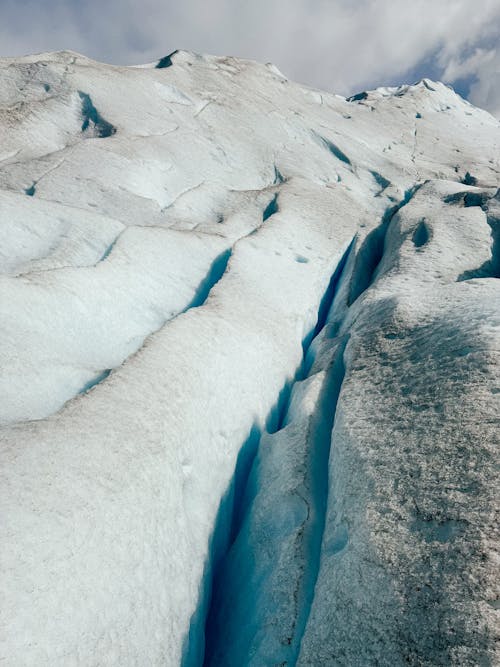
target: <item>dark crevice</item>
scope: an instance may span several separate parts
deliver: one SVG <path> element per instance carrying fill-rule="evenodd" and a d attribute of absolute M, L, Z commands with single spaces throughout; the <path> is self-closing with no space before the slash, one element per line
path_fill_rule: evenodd
<path fill-rule="evenodd" d="M 458 192 L 448 195 L 446 195 L 443 199 L 444 203 L 449 204 L 457 204 L 464 205 L 464 201 L 465 193 L 463 192 Z"/>
<path fill-rule="evenodd" d="M 86 133 L 98 138 L 106 138 L 116 134 L 116 128 L 110 123 L 103 118 L 97 110 L 88 94 L 81 91 L 78 91 L 81 101 L 81 112 L 83 120 L 81 130 Z"/>
<path fill-rule="evenodd" d="M 98 263 L 103 261 L 108 258 L 115 246 L 118 240 L 118 239 L 121 235 L 121 232 L 114 240 L 111 244 L 109 244 L 99 261 Z"/>
<path fill-rule="evenodd" d="M 79 390 L 78 394 L 84 394 L 88 392 L 97 385 L 104 381 L 110 374 L 112 369 L 105 369 L 105 370 L 97 374 L 94 378 L 89 381 Z"/>
<path fill-rule="evenodd" d="M 488 223 L 491 228 L 492 243 L 491 250 L 491 273 L 489 277 L 500 278 L 500 218 L 488 216 Z"/>
<path fill-rule="evenodd" d="M 183 313 L 190 309 L 202 306 L 207 299 L 213 287 L 217 284 L 224 274 L 232 254 L 232 249 L 227 249 L 218 256 L 213 262 L 206 276 L 199 285 L 192 300 L 182 312 Z"/>
<path fill-rule="evenodd" d="M 415 247 L 420 248 L 426 244 L 427 244 L 430 238 L 430 232 L 424 218 L 419 223 L 414 232 L 412 238 Z"/>
<path fill-rule="evenodd" d="M 347 342 L 347 337 L 338 342 L 332 361 L 325 370 L 325 376 L 317 401 L 317 408 L 310 420 L 300 462 L 290 464 L 303 476 L 303 481 L 294 491 L 306 507 L 305 516 L 297 517 L 293 532 L 297 559 L 289 572 L 294 601 L 286 631 L 286 638 L 282 637 L 281 645 L 270 664 L 295 664 L 300 650 L 301 640 L 305 630 L 312 606 L 319 569 L 328 502 L 328 473 L 332 433 L 338 400 L 344 377 L 343 353 Z M 214 582 L 214 590 L 206 627 L 205 667 L 218 667 L 225 652 L 226 642 L 226 615 L 233 605 L 235 592 L 239 595 L 234 578 L 234 563 L 242 549 L 241 544 L 248 538 L 248 523 L 253 504 L 263 486 L 262 474 L 270 473 L 261 469 L 266 459 L 265 455 L 260 460 L 256 459 L 250 473 L 244 499 L 244 511 L 241 516 L 238 533 L 218 569 Z M 240 572 L 242 580 L 243 595 L 250 594 L 250 599 L 246 598 L 245 616 L 250 624 L 260 623 L 266 607 L 265 591 L 249 591 L 246 576 L 251 582 L 260 568 L 259 555 L 252 549 L 252 561 L 246 566 L 242 562 Z M 278 538 L 270 536 L 280 534 L 279 523 L 274 524 L 274 518 L 266 517 L 265 521 L 271 541 L 265 550 L 274 552 L 278 568 L 280 549 Z M 236 664 L 245 664 L 243 656 L 250 646 L 240 646 Z M 272 441 L 266 438 L 266 447 L 273 447 Z M 230 664 L 226 658 L 222 664 Z M 276 600 L 277 607 L 282 601 Z M 264 600 L 259 596 L 264 592 Z M 245 628 L 242 632 L 245 641 Z M 259 525 L 262 519 L 256 519 Z"/>
<path fill-rule="evenodd" d="M 329 285 L 321 302 L 319 307 L 317 324 L 312 334 L 311 338 L 307 343 L 307 347 L 309 347 L 310 343 L 319 333 L 324 328 L 336 293 L 338 288 L 340 279 L 351 253 L 354 248 L 356 241 L 356 237 L 354 237 L 348 247 L 331 278 Z"/>
<path fill-rule="evenodd" d="M 301 639 L 310 613 L 319 567 L 328 498 L 328 462 L 330 454 L 331 433 L 335 416 L 335 410 L 344 375 L 343 354 L 347 341 L 346 337 L 339 344 L 327 371 L 318 400 L 318 409 L 312 418 L 308 438 L 308 450 L 306 455 L 308 470 L 307 476 L 309 492 L 308 498 L 302 498 L 308 505 L 307 518 L 303 526 L 299 528 L 304 551 L 304 560 L 308 565 L 299 575 L 295 596 L 297 604 L 292 633 L 283 647 L 283 655 L 294 664 L 298 655 Z M 206 626 L 206 635 L 205 667 L 214 667 L 225 643 L 224 629 L 217 618 L 222 600 L 227 599 L 225 562 L 243 526 L 256 494 L 257 473 L 254 460 L 249 473 L 244 495 L 238 505 L 238 519 L 233 525 L 232 538 L 229 544 L 228 554 L 217 566 L 213 584 L 213 593 Z M 297 372 L 295 381 L 304 379 L 307 375 L 310 364 L 306 361 L 311 343 L 324 327 L 342 278 L 343 272 L 354 245 L 354 238 L 339 262 L 319 307 L 316 328 L 305 338 L 302 368 Z M 293 383 L 285 387 L 280 399 L 285 398 L 276 432 L 284 427 L 290 404 L 291 391 L 293 387 Z M 254 616 L 259 617 L 258 609 L 254 608 Z"/>
<path fill-rule="evenodd" d="M 471 186 L 475 186 L 477 183 L 477 179 L 474 177 L 467 171 L 464 177 L 461 182 L 465 185 Z"/>
<path fill-rule="evenodd" d="M 391 182 L 379 173 L 375 171 L 370 172 L 375 181 L 380 187 L 380 189 L 376 196 L 380 196 L 384 191 L 385 189 L 391 185 Z"/>
<path fill-rule="evenodd" d="M 255 423 L 251 428 L 248 436 L 241 448 L 236 463 L 233 478 L 219 506 L 214 530 L 211 537 L 207 557 L 201 582 L 197 607 L 191 618 L 189 630 L 184 640 L 182 654 L 181 667 L 199 667 L 203 665 L 206 652 L 206 624 L 212 593 L 213 580 L 217 577 L 218 566 L 233 539 L 233 535 L 236 530 L 235 523 L 235 518 L 239 513 L 239 505 L 236 498 L 243 496 L 252 464 L 256 454 L 261 435 L 261 430 Z"/>
<path fill-rule="evenodd" d="M 351 252 L 355 246 L 355 236 L 339 261 L 319 305 L 316 325 L 304 338 L 302 342 L 303 355 L 302 360 L 292 379 L 288 381 L 282 389 L 275 406 L 266 422 L 266 432 L 271 435 L 282 429 L 288 410 L 291 393 L 294 384 L 306 378 L 314 361 L 314 356 L 311 349 L 311 344 L 325 326 L 329 314 L 346 265 Z"/>
<path fill-rule="evenodd" d="M 483 211 L 487 211 L 489 201 L 498 197 L 498 190 L 494 193 L 486 191 L 467 192 L 461 191 L 448 195 L 444 198 L 444 202 L 450 204 L 462 204 L 465 208 L 472 207 L 480 207 Z"/>
<path fill-rule="evenodd" d="M 296 371 L 293 377 L 285 383 L 279 394 L 278 398 L 273 409 L 266 420 L 265 425 L 265 431 L 269 434 L 277 433 L 283 426 L 287 414 L 289 401 L 293 385 L 304 377 L 303 370 L 303 364 L 301 364 Z"/>
<path fill-rule="evenodd" d="M 157 69 L 162 69 L 170 67 L 173 65 L 172 59 L 174 55 L 178 54 L 178 50 L 176 50 L 171 53 L 161 58 L 157 63 L 155 67 Z"/>
<path fill-rule="evenodd" d="M 371 231 L 366 237 L 358 252 L 352 278 L 351 283 L 348 301 L 349 306 L 353 304 L 371 285 L 375 277 L 376 271 L 382 259 L 384 252 L 385 240 L 388 228 L 390 223 L 398 211 L 410 202 L 412 198 L 420 188 L 422 184 L 418 184 L 406 191 L 404 197 L 401 202 L 388 208 L 383 215 L 380 225 Z"/>
<path fill-rule="evenodd" d="M 294 665 L 298 657 L 301 643 L 313 605 L 316 583 L 319 575 L 322 547 L 324 539 L 329 493 L 329 465 L 331 450 L 332 434 L 335 422 L 338 401 L 345 375 L 344 352 L 348 342 L 348 335 L 340 341 L 331 364 L 327 369 L 324 384 L 321 391 L 311 427 L 310 436 L 311 484 L 311 524 L 308 531 L 310 535 L 309 548 L 306 557 L 307 566 L 302 584 L 304 597 L 302 607 L 299 611 L 295 630 L 296 652 Z M 333 547 L 338 551 L 342 550 L 348 543 L 347 531 L 345 530 L 338 534 Z"/>
<path fill-rule="evenodd" d="M 31 186 L 27 188 L 24 190 L 25 194 L 32 197 L 34 196 L 36 192 L 36 187 L 37 183 L 38 182 L 34 181 Z"/>
<path fill-rule="evenodd" d="M 346 164 L 350 167 L 352 167 L 351 161 L 345 153 L 337 146 L 333 142 L 321 135 L 313 131 L 313 135 L 316 139 L 321 144 L 331 152 L 337 159 Z"/>
<path fill-rule="evenodd" d="M 184 641 L 182 667 L 191 667 L 202 664 L 205 654 L 205 664 L 208 664 L 212 649 L 219 640 L 214 634 L 214 616 L 216 609 L 211 606 L 216 594 L 220 590 L 224 578 L 223 565 L 225 556 L 236 539 L 249 506 L 247 486 L 262 432 L 255 424 L 240 451 L 232 480 L 220 505 L 213 532 L 201 587 L 198 606 L 192 618 L 188 635 Z M 311 333 L 304 337 L 302 362 L 293 379 L 285 384 L 266 420 L 266 431 L 271 434 L 281 429 L 288 410 L 292 387 L 295 382 L 305 377 L 306 356 L 311 342 L 323 326 L 335 295 L 347 257 L 354 245 L 353 240 L 338 264 L 319 307 L 317 323 Z"/>
<path fill-rule="evenodd" d="M 488 202 L 491 197 L 484 193 L 468 192 L 463 195 L 463 199 L 464 207 L 479 207 L 483 209 L 483 210 L 487 210 Z"/>
<path fill-rule="evenodd" d="M 286 180 L 276 165 L 274 167 L 274 175 L 275 173 L 274 180 L 274 185 L 278 185 L 284 183 Z"/>
<path fill-rule="evenodd" d="M 262 220 L 264 222 L 273 215 L 279 211 L 278 200 L 278 193 L 276 193 L 266 207 L 263 212 Z"/>
<path fill-rule="evenodd" d="M 381 224 L 367 235 L 358 252 L 354 269 L 348 303 L 350 307 L 368 288 L 372 284 L 375 272 L 383 256 L 386 232 L 390 222 L 397 211 L 397 207 L 392 207 L 384 217 Z"/>
<path fill-rule="evenodd" d="M 369 97 L 367 92 L 363 91 L 347 98 L 348 103 L 349 102 L 357 102 L 365 100 Z"/>

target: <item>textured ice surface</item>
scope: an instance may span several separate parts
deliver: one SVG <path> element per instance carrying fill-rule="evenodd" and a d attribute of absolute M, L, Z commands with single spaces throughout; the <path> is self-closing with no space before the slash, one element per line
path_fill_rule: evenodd
<path fill-rule="evenodd" d="M 69 52 L 0 60 L 0 422 L 2 591 L 0 653 L 4 665 L 255 665 L 496 665 L 498 594 L 494 586 L 498 560 L 496 451 L 499 423 L 500 273 L 499 122 L 434 81 L 367 92 L 349 99 L 297 86 L 270 65 L 178 51 L 147 67 L 111 67 Z"/>

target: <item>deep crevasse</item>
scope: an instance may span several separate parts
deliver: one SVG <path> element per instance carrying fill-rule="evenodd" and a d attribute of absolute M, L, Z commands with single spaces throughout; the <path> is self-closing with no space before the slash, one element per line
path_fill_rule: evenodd
<path fill-rule="evenodd" d="M 430 604 L 437 605 L 436 615 L 445 614 L 461 627 L 464 584 L 444 563 L 444 557 L 461 564 L 477 538 L 460 516 L 467 511 L 468 498 L 460 510 L 448 501 L 443 507 L 431 496 L 447 496 L 436 482 L 433 494 L 388 472 L 394 485 L 407 486 L 405 502 L 414 502 L 416 511 L 399 522 L 400 539 L 441 563 L 442 570 L 434 574 L 417 567 L 402 549 L 398 578 L 406 588 L 410 580 L 425 576 L 431 591 L 443 575 L 450 609 L 433 595 L 405 590 L 397 601 L 385 583 L 376 595 L 387 606 L 386 640 L 378 645 L 371 642 L 367 631 L 361 632 L 359 623 L 382 624 L 371 603 L 376 584 L 365 583 L 357 594 L 363 617 L 350 618 L 349 591 L 359 586 L 365 554 L 374 551 L 369 560 L 387 560 L 384 545 L 374 548 L 378 527 L 395 508 L 385 509 L 383 502 L 368 513 L 361 505 L 353 516 L 347 479 L 366 476 L 365 492 L 379 482 L 377 468 L 363 469 L 369 443 L 361 434 L 359 458 L 350 463 L 349 436 L 344 435 L 345 421 L 357 416 L 343 398 L 339 428 L 335 428 L 335 410 L 344 375 L 344 350 L 353 331 L 347 365 L 348 395 L 360 390 L 355 371 L 365 368 L 354 350 L 380 355 L 380 371 L 373 365 L 372 393 L 378 385 L 377 374 L 388 366 L 394 376 L 405 363 L 396 355 L 391 364 L 386 344 L 373 349 L 371 338 L 385 334 L 387 342 L 403 338 L 424 361 L 431 348 L 421 348 L 419 328 L 395 315 L 387 295 L 406 295 L 407 276 L 421 272 L 425 281 L 413 291 L 415 309 L 422 308 L 429 296 L 438 301 L 441 290 L 446 300 L 450 325 L 472 330 L 473 322 L 461 322 L 460 300 L 455 303 L 446 285 L 462 279 L 460 266 L 466 256 L 460 251 L 468 242 L 467 212 L 453 224 L 456 250 L 441 257 L 447 241 L 446 224 L 458 214 L 446 206 L 453 186 L 429 183 L 411 191 L 381 224 L 385 237 L 381 251 L 359 252 L 370 268 L 366 269 L 354 251 L 325 326 L 319 334 L 310 375 L 293 386 L 289 410 L 281 431 L 263 436 L 245 495 L 247 509 L 237 536 L 219 567 L 207 627 L 206 665 L 253 665 L 382 664 L 401 665 L 413 660 L 474 663 L 477 657 L 488 662 L 494 649 L 487 633 L 464 628 L 443 640 L 440 628 L 426 622 Z M 391 411 L 393 427 L 416 432 L 425 444 L 440 422 L 431 423 L 427 432 L 419 426 L 422 412 L 433 406 L 419 403 L 426 392 L 419 381 L 415 387 L 403 392 L 413 397 Z M 436 349 L 436 359 L 427 370 L 436 384 L 446 387 L 459 367 L 454 346 L 438 325 L 427 333 Z M 460 442 L 470 436 L 457 434 L 433 454 L 437 471 L 451 455 L 457 476 L 469 474 L 461 465 Z M 485 299 L 475 313 L 491 313 L 500 307 L 500 297 L 494 283 L 485 284 Z M 487 384 L 494 378 L 471 359 L 468 372 L 480 375 Z M 458 387 L 452 383 L 452 391 L 443 388 L 443 399 L 454 411 L 453 393 Z M 487 467 L 481 484 L 492 484 L 494 471 Z M 426 210 L 426 237 L 421 240 L 422 210 Z M 484 570 L 478 553 L 468 566 Z M 473 596 L 465 613 L 479 614 Z M 360 277 L 369 270 L 371 277 L 359 292 Z M 388 291 L 385 285 L 400 274 L 404 278 Z M 397 414 L 407 410 L 406 423 L 399 425 Z M 402 645 L 393 639 L 396 632 L 407 637 Z M 367 427 L 366 438 L 378 433 L 376 427 Z M 483 430 L 494 442 L 494 431 L 483 425 Z M 483 408 L 491 413 L 494 403 L 490 399 Z M 341 591 L 338 602 L 332 596 L 331 589 Z M 480 346 L 494 343 L 487 334 Z M 428 275 L 429 262 L 439 273 Z M 414 639 L 411 635 L 414 627 L 422 628 Z M 481 511 L 487 520 L 488 501 Z M 419 462 L 418 448 L 410 455 Z M 357 302 L 352 302 L 352 294 L 358 290 Z M 391 401 L 398 406 L 397 393 Z M 487 302 L 495 294 L 494 304 Z"/>
<path fill-rule="evenodd" d="M 357 247 L 354 238 L 336 270 L 318 313 L 317 323 L 304 348 L 303 371 L 298 376 L 285 412 L 282 429 L 262 437 L 247 489 L 242 491 L 246 508 L 239 521 L 238 532 L 216 569 L 214 588 L 206 626 L 205 665 L 264 664 L 295 665 L 314 596 L 314 590 L 318 573 L 329 490 L 328 475 L 331 440 L 337 402 L 345 372 L 343 357 L 349 336 L 349 329 L 336 336 L 347 310 L 372 283 L 383 256 L 386 232 L 394 216 L 411 201 L 421 184 L 409 188 L 400 202 L 389 206 L 382 216 L 380 223 Z M 333 552 L 341 551 L 346 546 L 347 534 L 342 525 L 333 539 Z M 342 297 L 341 288 L 348 296 L 346 304 Z M 322 350 L 319 359 L 315 359 L 318 347 Z"/>
<path fill-rule="evenodd" d="M 237 522 L 226 552 L 214 566 L 211 600 L 208 611 L 205 629 L 205 665 L 241 664 L 252 655 L 251 664 L 262 664 L 263 658 L 281 663 L 287 654 L 297 655 L 301 635 L 307 619 L 307 609 L 311 602 L 317 572 L 328 490 L 327 471 L 330 435 L 334 417 L 335 405 L 342 381 L 342 356 L 344 343 L 335 351 L 327 377 L 317 381 L 315 413 L 309 415 L 308 451 L 295 451 L 296 462 L 279 442 L 287 441 L 292 414 L 291 409 L 309 381 L 306 377 L 310 360 L 311 345 L 323 329 L 346 264 L 354 245 L 354 238 L 336 269 L 321 303 L 315 327 L 305 339 L 303 359 L 295 381 L 287 392 L 290 397 L 284 405 L 283 416 L 273 431 L 264 433 L 257 447 L 247 484 L 240 488 L 241 498 L 236 500 Z M 290 635 L 284 643 L 286 648 L 274 655 L 275 647 L 265 646 L 264 651 L 251 651 L 254 635 L 258 633 L 273 605 L 266 605 L 265 595 L 269 592 L 265 579 L 273 576 L 273 565 L 267 560 L 276 556 L 289 540 L 292 532 L 298 534 L 297 542 L 302 539 L 306 551 L 299 576 L 288 571 L 288 587 L 294 598 L 294 607 L 281 616 L 280 634 L 284 635 L 287 627 L 291 627 Z M 275 488 L 269 478 L 274 474 L 281 484 L 283 471 L 289 471 L 294 466 L 306 465 L 307 482 L 301 484 L 303 490 L 295 488 L 287 493 Z M 279 503 L 279 519 L 267 517 L 266 549 L 258 540 L 262 535 L 262 527 L 250 526 L 253 516 L 259 513 L 259 503 L 268 507 L 270 500 Z M 292 507 L 298 499 L 303 502 L 307 516 L 300 519 L 302 513 Z M 298 525 L 286 517 L 290 503 Z M 273 469 L 270 458 L 276 466 L 279 459 L 282 470 Z M 269 553 L 267 558 L 261 553 L 267 549 Z"/>

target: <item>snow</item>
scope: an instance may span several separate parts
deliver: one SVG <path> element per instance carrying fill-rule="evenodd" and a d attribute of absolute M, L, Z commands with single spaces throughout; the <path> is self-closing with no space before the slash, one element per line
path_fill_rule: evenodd
<path fill-rule="evenodd" d="M 177 50 L 158 64 L 113 68 L 68 51 L 0 61 L 0 292 L 0 430 L 2 589 L 0 653 L 5 665 L 215 665 L 494 664 L 495 616 L 495 442 L 498 436 L 499 266 L 499 122 L 436 81 L 370 91 L 349 100 L 289 82 L 274 66 Z"/>

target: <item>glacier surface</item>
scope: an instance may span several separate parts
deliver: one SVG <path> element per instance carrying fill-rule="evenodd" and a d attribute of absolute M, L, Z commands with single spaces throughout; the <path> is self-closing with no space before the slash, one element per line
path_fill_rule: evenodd
<path fill-rule="evenodd" d="M 0 447 L 1 565 L 0 656 L 6 667 L 92 665 L 319 666 L 498 665 L 498 446 L 500 397 L 500 122 L 435 81 L 369 91 L 348 99 L 292 83 L 272 65 L 178 51 L 148 66 L 120 67 L 100 64 L 70 51 L 0 60 Z"/>

